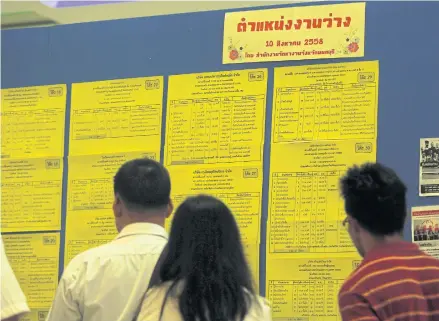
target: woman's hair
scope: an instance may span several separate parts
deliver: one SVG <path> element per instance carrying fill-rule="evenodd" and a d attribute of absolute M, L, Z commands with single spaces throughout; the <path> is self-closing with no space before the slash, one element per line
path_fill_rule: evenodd
<path fill-rule="evenodd" d="M 245 256 L 237 224 L 229 208 L 222 201 L 210 196 L 201 195 L 188 198 L 179 206 L 174 215 L 170 232 L 167 254 L 164 259 L 160 274 L 162 282 L 171 282 L 171 286 L 168 291 L 162 307 L 161 316 L 167 299 L 172 290 L 179 282 L 179 309 L 185 321 L 220 321 L 243 320 L 249 310 L 255 295 L 251 274 Z"/>

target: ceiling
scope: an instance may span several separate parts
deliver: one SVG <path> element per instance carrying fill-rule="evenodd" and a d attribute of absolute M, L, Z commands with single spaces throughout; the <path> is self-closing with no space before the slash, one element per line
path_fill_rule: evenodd
<path fill-rule="evenodd" d="M 180 13 L 250 7 L 302 2 L 304 0 L 288 1 L 194 1 L 139 1 L 120 3 L 100 4 L 66 8 L 54 8 L 44 5 L 39 1 L 1 0 L 1 25 L 2 29 L 19 28 L 88 22 L 93 21 L 107 20 L 173 14 Z"/>

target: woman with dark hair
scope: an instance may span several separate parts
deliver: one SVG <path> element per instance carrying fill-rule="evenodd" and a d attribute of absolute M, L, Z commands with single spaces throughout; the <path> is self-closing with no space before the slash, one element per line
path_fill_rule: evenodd
<path fill-rule="evenodd" d="M 144 300 L 137 321 L 267 321 L 271 320 L 270 310 L 267 302 L 255 293 L 250 270 L 246 260 L 237 224 L 229 208 L 221 201 L 211 196 L 199 195 L 185 200 L 175 212 L 171 228 L 167 250 L 160 272 L 161 284 L 151 289 Z"/>

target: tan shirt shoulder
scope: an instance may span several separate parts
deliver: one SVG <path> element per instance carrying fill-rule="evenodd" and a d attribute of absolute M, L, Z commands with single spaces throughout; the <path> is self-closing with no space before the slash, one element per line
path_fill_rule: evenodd
<path fill-rule="evenodd" d="M 148 292 L 145 299 L 142 304 L 141 310 L 137 319 L 137 321 L 159 321 L 162 307 L 167 293 L 171 284 L 169 283 L 165 283 L 160 286 L 152 289 Z M 258 297 L 257 300 L 246 317 L 244 321 L 271 321 L 271 310 L 268 301 L 262 297 Z M 162 320 L 182 321 L 183 320 L 179 310 L 178 302 L 178 298 L 175 294 L 171 293 L 168 297 L 163 309 Z"/>

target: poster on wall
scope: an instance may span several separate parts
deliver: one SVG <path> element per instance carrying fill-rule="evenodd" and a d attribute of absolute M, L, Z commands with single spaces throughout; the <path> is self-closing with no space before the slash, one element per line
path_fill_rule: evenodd
<path fill-rule="evenodd" d="M 19 320 L 21 321 L 41 321 L 46 320 L 48 312 L 52 304 L 58 283 L 59 267 L 60 233 L 46 232 L 42 233 L 22 234 L 12 234 L 2 235 L 5 247 L 5 251 L 13 271 L 27 300 L 27 304 L 32 311 L 28 314 Z"/>
<path fill-rule="evenodd" d="M 348 3 L 341 4 L 295 7 L 236 12 L 226 13 L 224 23 L 223 64 L 315 59 L 364 57 L 365 40 L 365 3 Z"/>
<path fill-rule="evenodd" d="M 137 151 L 141 150 L 149 153 L 151 158 L 159 160 L 160 156 L 162 116 L 163 82 L 163 76 L 132 78 L 79 83 L 72 84 L 72 92 L 70 122 L 69 149 L 69 156 L 75 156 L 95 154 L 111 154 L 115 152 L 115 146 L 118 146 L 118 152 Z"/>
<path fill-rule="evenodd" d="M 422 138 L 420 141 L 420 156 L 419 179 L 419 192 L 420 196 L 439 196 L 439 138 Z"/>
<path fill-rule="evenodd" d="M 164 156 L 164 163 L 173 179 L 172 198 L 176 209 L 187 197 L 203 193 L 207 193 L 220 199 L 229 207 L 234 214 L 239 227 L 249 263 L 253 274 L 256 287 L 259 287 L 259 260 L 262 192 L 263 180 L 263 161 L 268 72 L 265 68 L 256 69 L 236 70 L 174 75 L 169 76 L 167 100 L 166 137 Z M 167 221 L 165 227 L 169 231 L 172 220 L 171 216 Z"/>
<path fill-rule="evenodd" d="M 53 85 L 1 89 L 1 104 L 2 108 L 1 121 L 1 159 L 20 159 L 54 157 L 58 157 L 64 155 L 64 134 L 67 88 L 65 84 L 57 84 Z"/>
<path fill-rule="evenodd" d="M 361 263 L 361 259 L 343 223 L 346 215 L 339 188 L 339 179 L 350 165 L 376 161 L 376 149 L 379 84 L 379 61 L 362 61 L 346 63 L 317 64 L 274 68 L 269 191 L 266 243 L 266 294 L 271 304 L 273 320 L 341 321 L 337 302 L 339 291 L 344 281 Z"/>
<path fill-rule="evenodd" d="M 429 254 L 439 259 L 439 205 L 434 206 L 418 207 L 412 207 L 412 241 L 418 245 L 420 249 Z"/>

